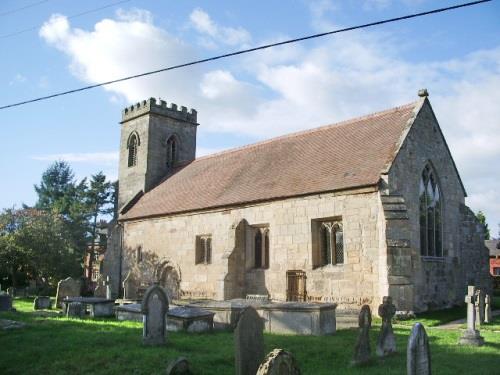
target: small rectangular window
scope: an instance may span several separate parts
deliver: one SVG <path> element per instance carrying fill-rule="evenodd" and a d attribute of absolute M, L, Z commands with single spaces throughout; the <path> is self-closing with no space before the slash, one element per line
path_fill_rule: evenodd
<path fill-rule="evenodd" d="M 212 240 L 211 235 L 200 235 L 196 237 L 195 264 L 210 264 L 212 256 Z"/>

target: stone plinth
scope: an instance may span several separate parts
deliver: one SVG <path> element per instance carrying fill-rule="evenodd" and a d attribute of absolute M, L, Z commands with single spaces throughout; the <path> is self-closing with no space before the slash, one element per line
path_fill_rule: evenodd
<path fill-rule="evenodd" d="M 480 334 L 479 330 L 474 330 L 466 329 L 462 335 L 459 340 L 459 344 L 463 345 L 482 346 L 484 343 L 484 339 Z"/>

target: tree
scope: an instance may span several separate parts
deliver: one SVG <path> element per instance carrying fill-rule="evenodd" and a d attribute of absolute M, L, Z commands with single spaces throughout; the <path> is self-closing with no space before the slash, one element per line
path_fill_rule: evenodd
<path fill-rule="evenodd" d="M 490 239 L 490 230 L 486 221 L 486 218 L 483 212 L 480 209 L 476 215 L 476 217 L 478 220 L 482 225 L 484 229 L 484 231 L 485 239 L 488 240 Z"/>

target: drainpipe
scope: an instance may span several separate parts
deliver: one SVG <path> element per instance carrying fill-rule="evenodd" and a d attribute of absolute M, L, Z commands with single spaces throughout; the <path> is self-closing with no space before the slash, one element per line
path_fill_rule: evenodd
<path fill-rule="evenodd" d="M 120 239 L 119 260 L 119 272 L 118 297 L 119 297 L 123 295 L 122 290 L 122 273 L 123 253 L 123 238 L 124 226 L 123 224 L 118 222 L 118 224 L 117 225 L 120 231 Z"/>

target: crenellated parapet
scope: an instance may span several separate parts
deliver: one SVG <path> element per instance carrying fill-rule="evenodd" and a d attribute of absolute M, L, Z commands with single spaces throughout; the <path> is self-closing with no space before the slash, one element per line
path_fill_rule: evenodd
<path fill-rule="evenodd" d="M 176 103 L 171 103 L 168 106 L 166 101 L 160 100 L 158 101 L 154 98 L 150 98 L 146 100 L 125 108 L 122 112 L 122 123 L 146 114 L 148 113 L 152 113 L 195 124 L 197 124 L 197 112 L 194 108 L 189 110 L 184 106 L 178 107 Z"/>

